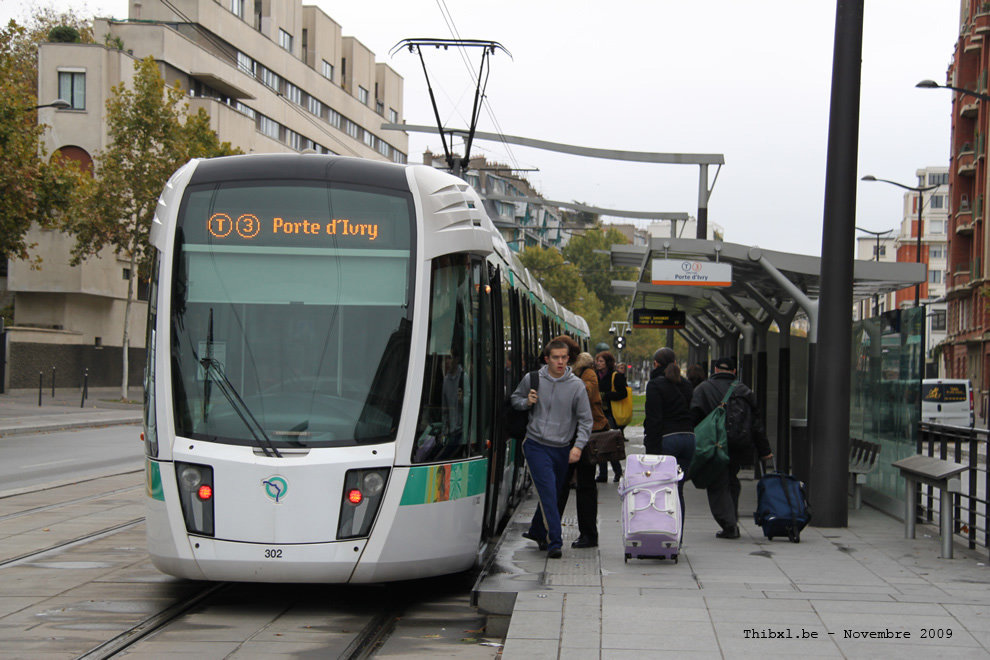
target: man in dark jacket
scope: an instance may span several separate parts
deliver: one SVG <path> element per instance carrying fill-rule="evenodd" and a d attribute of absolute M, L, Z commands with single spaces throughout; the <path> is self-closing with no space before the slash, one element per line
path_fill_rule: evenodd
<path fill-rule="evenodd" d="M 765 460 L 773 457 L 764 424 L 760 418 L 755 394 L 746 386 L 737 382 L 727 405 L 726 426 L 729 437 L 729 464 L 707 489 L 709 503 L 712 515 L 722 528 L 715 537 L 726 539 L 740 538 L 738 523 L 738 504 L 741 487 L 738 477 L 740 466 L 752 451 L 754 442 L 760 457 Z M 718 407 L 729 388 L 735 380 L 736 370 L 735 359 L 728 357 L 715 360 L 713 376 L 694 389 L 690 410 L 692 421 L 696 427 L 711 411 Z"/>

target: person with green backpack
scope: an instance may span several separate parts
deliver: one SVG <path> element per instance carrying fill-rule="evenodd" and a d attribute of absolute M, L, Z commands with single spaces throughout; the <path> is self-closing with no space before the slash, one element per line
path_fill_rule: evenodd
<path fill-rule="evenodd" d="M 706 488 L 711 511 L 721 530 L 715 533 L 718 539 L 735 539 L 740 537 L 738 522 L 738 506 L 741 489 L 738 473 L 741 465 L 752 451 L 754 443 L 760 457 L 766 461 L 773 457 L 764 424 L 760 417 L 755 395 L 750 388 L 736 380 L 736 364 L 732 357 L 716 359 L 712 377 L 698 385 L 692 396 L 690 411 L 695 430 L 697 450 L 689 475 L 697 486 Z M 722 412 L 713 417 L 717 409 Z"/>

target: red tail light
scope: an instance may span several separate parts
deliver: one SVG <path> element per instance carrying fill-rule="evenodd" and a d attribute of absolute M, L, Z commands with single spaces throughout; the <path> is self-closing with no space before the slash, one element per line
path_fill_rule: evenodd
<path fill-rule="evenodd" d="M 212 487 L 208 485 L 204 484 L 199 487 L 197 494 L 198 498 L 203 501 L 211 499 L 213 494 Z"/>

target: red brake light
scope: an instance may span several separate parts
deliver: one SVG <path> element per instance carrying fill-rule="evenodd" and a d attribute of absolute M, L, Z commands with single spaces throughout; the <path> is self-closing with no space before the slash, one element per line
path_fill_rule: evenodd
<path fill-rule="evenodd" d="M 356 505 L 361 503 L 363 499 L 363 493 L 358 489 L 352 489 L 348 492 L 347 497 L 348 501 Z"/>
<path fill-rule="evenodd" d="M 212 498 L 213 492 L 211 485 L 202 484 L 198 489 L 197 494 L 200 500 L 208 500 Z"/>

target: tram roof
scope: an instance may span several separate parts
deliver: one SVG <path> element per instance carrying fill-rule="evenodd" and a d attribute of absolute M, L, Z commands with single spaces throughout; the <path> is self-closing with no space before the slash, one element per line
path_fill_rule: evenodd
<path fill-rule="evenodd" d="M 755 313 L 762 308 L 758 300 L 741 282 L 747 283 L 766 298 L 779 304 L 795 299 L 794 295 L 760 262 L 765 261 L 811 300 L 819 299 L 821 262 L 819 257 L 767 250 L 754 246 L 699 239 L 653 237 L 649 245 L 612 245 L 610 255 L 612 266 L 637 268 L 639 272 L 636 282 L 612 280 L 612 292 L 631 298 L 628 316 L 631 320 L 633 309 L 669 310 L 675 308 L 690 316 L 704 313 L 706 308 L 713 307 L 712 290 L 731 295 L 738 302 Z M 854 302 L 896 291 L 926 281 L 926 266 L 920 263 L 884 262 L 854 260 L 853 297 Z M 732 286 L 726 287 L 652 285 L 652 264 L 655 259 L 667 259 L 729 263 L 732 267 Z"/>

